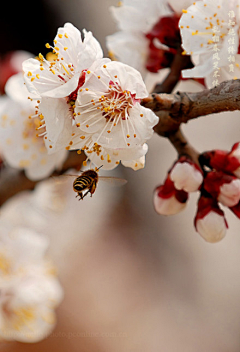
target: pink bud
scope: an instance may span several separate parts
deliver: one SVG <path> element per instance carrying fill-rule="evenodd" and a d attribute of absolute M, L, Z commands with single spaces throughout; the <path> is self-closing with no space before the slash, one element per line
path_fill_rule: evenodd
<path fill-rule="evenodd" d="M 176 189 L 181 190 L 183 190 L 187 192 L 194 192 L 198 190 L 203 181 L 203 176 L 202 172 L 198 166 L 190 160 L 185 157 L 181 157 L 175 164 L 169 174 L 170 178 L 173 182 Z"/>
<path fill-rule="evenodd" d="M 220 171 L 212 171 L 207 174 L 204 181 L 204 187 L 207 192 L 214 198 L 215 198 L 224 205 L 230 207 L 234 206 L 239 202 L 240 198 L 240 180 L 233 176 L 224 173 Z"/>
<path fill-rule="evenodd" d="M 184 191 L 182 191 L 176 190 L 173 183 L 168 176 L 164 184 L 156 188 L 154 192 L 153 201 L 156 212 L 162 215 L 173 215 L 178 213 L 184 209 L 186 205 L 186 203 L 188 199 L 188 194 Z"/>
<path fill-rule="evenodd" d="M 219 207 L 216 201 L 212 198 L 202 197 L 199 200 L 198 204 L 198 208 L 194 223 L 196 230 L 207 242 L 214 243 L 219 241 L 225 237 L 228 226 L 223 212 Z"/>

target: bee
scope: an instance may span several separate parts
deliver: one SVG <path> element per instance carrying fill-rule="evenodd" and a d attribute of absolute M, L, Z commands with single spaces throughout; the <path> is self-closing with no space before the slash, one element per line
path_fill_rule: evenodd
<path fill-rule="evenodd" d="M 82 172 L 82 174 L 75 179 L 73 183 L 73 191 L 77 193 L 76 197 L 80 196 L 79 197 L 79 200 L 83 200 L 85 196 L 90 192 L 91 198 L 94 193 L 96 189 L 97 185 L 99 179 L 109 182 L 116 185 L 124 185 L 127 181 L 123 179 L 119 178 L 113 177 L 98 176 L 97 172 L 102 166 L 95 170 L 92 169 Z M 84 194 L 82 192 L 86 191 Z"/>

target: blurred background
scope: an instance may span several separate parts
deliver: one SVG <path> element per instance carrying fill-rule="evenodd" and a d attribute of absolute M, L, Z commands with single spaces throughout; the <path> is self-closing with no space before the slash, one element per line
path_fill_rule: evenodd
<path fill-rule="evenodd" d="M 195 231 L 193 224 L 196 208 L 197 194 L 192 195 L 187 208 L 181 213 L 172 217 L 164 217 L 155 213 L 152 203 L 153 188 L 163 182 L 167 171 L 177 156 L 174 150 L 168 141 L 155 135 L 150 141 L 145 168 L 136 172 L 120 166 L 110 174 L 129 180 L 125 187 L 114 189 L 100 183 L 93 198 L 86 197 L 83 202 L 78 202 L 73 194 L 71 179 L 62 185 L 50 180 L 40 184 L 34 192 L 25 192 L 8 201 L 0 212 L 10 222 L 32 227 L 50 237 L 51 243 L 49 255 L 56 265 L 59 277 L 65 293 L 64 299 L 57 311 L 58 323 L 53 333 L 41 343 L 27 344 L 11 342 L 0 344 L 0 351 L 23 352 L 57 351 L 62 352 L 126 352 L 130 351 L 147 352 L 165 351 L 170 352 L 237 352 L 240 348 L 240 224 L 233 214 L 226 211 L 229 228 L 227 235 L 219 244 L 206 243 Z M 68 21 L 80 29 L 91 30 L 102 46 L 106 56 L 105 37 L 117 30 L 109 13 L 109 5 L 116 5 L 118 1 L 102 0 L 49 0 L 35 3 L 28 1 L 15 3 L 7 13 L 1 11 L 0 24 L 0 77 L 4 75 L 4 61 L 13 50 L 25 50 L 36 55 L 40 52 L 45 55 L 45 42 L 52 42 L 58 28 Z M 198 119 L 183 127 L 189 140 L 199 152 L 211 149 L 228 149 L 239 140 L 239 113 L 225 113 Z M 196 91 L 202 89 L 197 83 L 183 81 L 175 90 Z M 157 78 L 149 75 L 147 83 L 150 90 Z"/>

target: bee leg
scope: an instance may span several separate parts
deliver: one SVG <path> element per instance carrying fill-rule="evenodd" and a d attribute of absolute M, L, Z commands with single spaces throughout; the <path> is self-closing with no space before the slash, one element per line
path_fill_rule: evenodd
<path fill-rule="evenodd" d="M 79 195 L 79 199 L 77 200 L 82 200 L 84 198 L 82 194 L 82 192 L 78 192 L 76 196 L 76 199 Z"/>

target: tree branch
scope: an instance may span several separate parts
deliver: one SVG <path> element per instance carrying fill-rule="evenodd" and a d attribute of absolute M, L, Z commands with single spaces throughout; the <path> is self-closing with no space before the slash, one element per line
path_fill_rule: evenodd
<path fill-rule="evenodd" d="M 181 123 L 186 123 L 190 120 L 198 117 L 220 112 L 240 110 L 240 79 L 235 80 L 226 81 L 211 89 L 204 89 L 203 91 L 195 93 L 184 93 L 178 92 L 174 94 L 156 94 L 154 93 L 149 97 L 142 100 L 142 105 L 154 111 L 160 118 L 159 122 L 160 126 L 156 126 L 155 129 L 160 135 L 166 136 L 166 132 L 169 128 L 170 131 L 175 130 L 179 127 Z M 163 126 L 164 130 L 162 134 L 162 130 L 161 126 Z"/>

